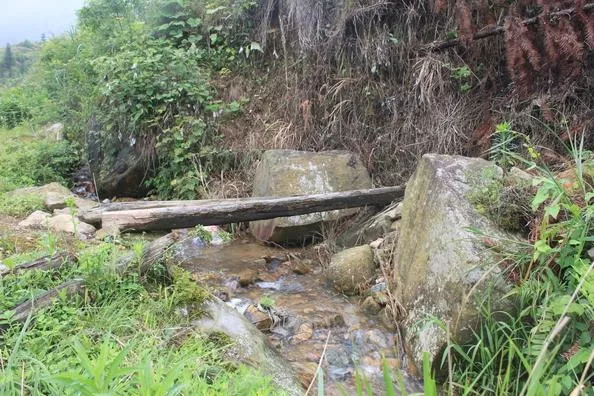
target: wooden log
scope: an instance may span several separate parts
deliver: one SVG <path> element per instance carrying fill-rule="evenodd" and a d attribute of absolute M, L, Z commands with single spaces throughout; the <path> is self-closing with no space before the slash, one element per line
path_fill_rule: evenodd
<path fill-rule="evenodd" d="M 21 264 L 16 266 L 12 269 L 6 269 L 0 272 L 0 277 L 10 274 L 18 274 L 26 271 L 58 269 L 64 265 L 70 265 L 76 261 L 76 257 L 74 255 L 66 253 L 59 253 L 52 256 L 46 256 L 30 262 Z"/>
<path fill-rule="evenodd" d="M 24 302 L 13 309 L 14 314 L 11 318 L 12 321 L 19 322 L 25 322 L 30 315 L 34 315 L 38 311 L 49 306 L 64 293 L 67 298 L 70 298 L 75 295 L 80 294 L 84 291 L 84 280 L 80 279 L 77 279 L 64 283 L 56 288 L 46 292 L 31 300 Z"/>
<path fill-rule="evenodd" d="M 217 202 L 221 202 L 221 200 L 172 200 L 170 201 L 140 201 L 103 204 L 99 207 L 80 213 L 78 217 L 80 220 L 86 223 L 96 225 L 100 225 L 101 223 L 102 214 L 106 212 L 148 209 L 170 207 L 193 206 Z M 224 200 L 230 202 L 235 201 L 246 200 L 250 198 L 246 198 L 244 199 L 230 199 Z"/>
<path fill-rule="evenodd" d="M 269 197 L 232 200 L 209 201 L 205 204 L 160 208 L 102 212 L 102 223 L 104 228 L 125 230 L 162 230 L 194 227 L 198 225 L 216 225 L 292 216 L 334 210 L 375 205 L 384 205 L 402 198 L 404 194 L 404 187 L 399 186 L 374 189 L 289 197 Z"/>
<path fill-rule="evenodd" d="M 139 258 L 134 252 L 130 252 L 122 256 L 116 263 L 116 271 L 121 274 L 129 269 L 133 264 L 137 264 L 139 267 L 139 273 L 142 275 L 146 273 L 149 269 L 163 258 L 171 246 L 180 239 L 180 234 L 177 232 L 172 232 L 151 242 L 144 247 L 141 257 Z"/>

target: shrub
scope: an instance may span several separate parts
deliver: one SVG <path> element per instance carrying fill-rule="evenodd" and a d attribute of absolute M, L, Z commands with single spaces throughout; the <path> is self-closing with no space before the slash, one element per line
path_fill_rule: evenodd
<path fill-rule="evenodd" d="M 22 103 L 14 98 L 10 97 L 0 98 L 0 128 L 4 127 L 8 129 L 13 129 L 25 121 L 31 118 L 31 114 L 28 108 Z"/>
<path fill-rule="evenodd" d="M 43 199 L 38 196 L 33 195 L 23 196 L 10 196 L 6 194 L 0 194 L 0 214 L 4 214 L 19 217 L 23 217 L 37 210 L 40 210 L 44 208 L 44 204 Z"/>
<path fill-rule="evenodd" d="M 72 174 L 80 164 L 80 159 L 77 149 L 70 143 L 66 141 L 55 142 L 41 141 L 31 141 L 13 140 L 0 147 L 0 159 L 2 163 L 0 170 L 0 192 L 11 190 L 17 187 L 45 184 L 52 182 L 58 182 L 64 184 L 69 184 Z"/>

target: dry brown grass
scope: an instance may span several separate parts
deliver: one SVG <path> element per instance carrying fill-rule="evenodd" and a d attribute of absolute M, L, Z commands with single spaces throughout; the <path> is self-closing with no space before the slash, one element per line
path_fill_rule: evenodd
<path fill-rule="evenodd" d="M 302 0 L 266 0 L 256 14 L 257 37 L 265 46 L 265 56 L 254 67 L 250 76 L 236 76 L 235 83 L 241 85 L 242 96 L 250 99 L 243 116 L 224 128 L 226 145 L 233 150 L 246 151 L 279 148 L 311 150 L 345 149 L 357 153 L 367 166 L 378 186 L 404 183 L 413 171 L 417 160 L 426 152 L 482 155 L 488 145 L 492 127 L 501 121 L 511 121 L 515 129 L 528 134 L 541 146 L 558 148 L 562 145 L 556 136 L 579 128 L 591 130 L 592 126 L 583 122 L 592 106 L 592 75 L 586 75 L 559 94 L 548 92 L 545 101 L 536 106 L 533 100 L 520 100 L 511 96 L 510 81 L 506 68 L 504 42 L 500 36 L 478 41 L 466 49 L 452 49 L 439 53 L 427 53 L 419 50 L 425 44 L 445 37 L 447 33 L 456 31 L 454 8 L 435 14 L 430 1 L 356 0 L 349 2 Z M 473 73 L 468 82 L 473 88 L 463 92 L 458 81 L 452 77 L 454 71 L 466 65 Z M 546 110 L 575 116 L 576 120 L 558 117 L 552 122 L 542 118 Z M 594 58 L 586 61 L 594 64 Z"/>

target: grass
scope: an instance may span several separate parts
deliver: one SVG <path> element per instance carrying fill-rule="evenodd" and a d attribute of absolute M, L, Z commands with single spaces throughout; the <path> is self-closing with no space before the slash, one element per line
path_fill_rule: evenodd
<path fill-rule="evenodd" d="M 46 184 L 55 181 L 66 185 L 70 183 L 71 176 L 80 164 L 78 149 L 66 141 L 51 141 L 28 126 L 23 125 L 11 130 L 0 129 L 0 139 L 4 142 L 0 146 L 0 187 L 0 194 L 21 187 Z"/>
<path fill-rule="evenodd" d="M 472 395 L 479 394 L 508 395 L 526 395 L 593 394 L 594 374 L 592 363 L 594 356 L 594 344 L 592 328 L 594 321 L 594 265 L 587 252 L 594 246 L 593 230 L 594 196 L 593 180 L 590 170 L 594 164 L 594 156 L 584 148 L 583 140 L 577 139 L 567 149 L 572 158 L 573 179 L 565 179 L 537 162 L 537 156 L 527 160 L 510 151 L 499 154 L 503 157 L 531 168 L 536 174 L 534 191 L 530 198 L 532 223 L 530 249 L 526 253 L 514 252 L 502 240 L 495 248 L 508 253 L 503 260 L 509 275 L 514 274 L 515 285 L 509 293 L 516 303 L 516 313 L 508 313 L 495 310 L 490 299 L 478 302 L 481 306 L 480 324 L 475 330 L 473 339 L 462 346 L 451 342 L 446 353 L 453 363 L 443 389 L 449 389 L 448 394 Z"/>
<path fill-rule="evenodd" d="M 79 255 L 78 266 L 50 272 L 29 272 L 18 276 L 10 275 L 0 279 L 0 311 L 4 313 L 0 321 L 10 325 L 0 338 L 0 394 L 126 394 L 159 395 L 194 394 L 264 395 L 278 394 L 267 379 L 248 367 L 229 362 L 224 357 L 224 352 L 229 345 L 220 338 L 210 338 L 190 330 L 190 317 L 180 313 L 179 307 L 196 298 L 196 285 L 184 278 L 171 284 L 143 284 L 134 273 L 117 276 L 110 266 L 121 251 L 116 245 L 106 243 L 83 250 Z M 24 324 L 12 324 L 6 310 L 66 280 L 82 276 L 87 279 L 87 289 L 84 295 L 74 299 L 61 299 Z"/>
<path fill-rule="evenodd" d="M 24 196 L 11 196 L 7 194 L 0 194 L 0 214 L 2 214 L 17 217 L 24 217 L 35 211 L 44 209 L 44 204 L 43 199 L 39 196 L 32 195 Z"/>

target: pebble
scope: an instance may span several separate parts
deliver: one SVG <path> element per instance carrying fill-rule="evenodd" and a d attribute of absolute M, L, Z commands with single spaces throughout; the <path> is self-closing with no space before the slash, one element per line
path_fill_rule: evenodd
<path fill-rule="evenodd" d="M 239 285 L 243 287 L 246 287 L 254 283 L 256 279 L 257 273 L 257 271 L 253 269 L 244 269 L 238 274 L 239 278 Z"/>
<path fill-rule="evenodd" d="M 381 311 L 382 307 L 375 300 L 372 296 L 368 296 L 364 301 L 361 306 L 362 311 L 368 314 L 372 315 L 376 315 Z"/>
<path fill-rule="evenodd" d="M 244 314 L 244 316 L 261 331 L 270 330 L 272 324 L 272 319 L 268 313 L 261 312 L 258 308 L 253 305 L 249 305 Z"/>
<path fill-rule="evenodd" d="M 384 240 L 383 238 L 380 238 L 370 243 L 369 246 L 373 249 L 378 249 L 382 244 Z"/>
<path fill-rule="evenodd" d="M 301 343 L 308 340 L 312 338 L 314 328 L 312 324 L 310 323 L 304 323 L 299 326 L 299 327 L 296 334 L 292 337 L 290 343 L 295 344 Z"/>
<path fill-rule="evenodd" d="M 297 260 L 293 265 L 293 272 L 296 274 L 301 275 L 305 275 L 311 272 L 311 268 L 313 263 L 311 260 Z"/>

